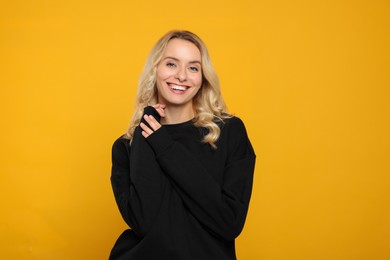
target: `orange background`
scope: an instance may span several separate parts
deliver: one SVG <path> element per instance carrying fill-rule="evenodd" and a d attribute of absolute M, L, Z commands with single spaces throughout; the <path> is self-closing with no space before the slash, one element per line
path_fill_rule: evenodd
<path fill-rule="evenodd" d="M 4 1 L 0 2 L 0 113 L 1 123 L 0 204 L 0 259 L 106 259 L 117 237 L 126 227 L 116 207 L 109 183 L 111 143 L 126 130 L 133 108 L 138 77 L 152 45 L 167 31 L 173 29 L 188 29 L 198 34 L 206 43 L 221 81 L 224 95 L 230 110 L 244 120 L 257 155 L 254 189 L 250 210 L 244 231 L 237 241 L 237 253 L 240 260 L 330 260 L 390 259 L 390 94 L 390 1 L 286 1 L 203 1 L 64 1 Z"/>

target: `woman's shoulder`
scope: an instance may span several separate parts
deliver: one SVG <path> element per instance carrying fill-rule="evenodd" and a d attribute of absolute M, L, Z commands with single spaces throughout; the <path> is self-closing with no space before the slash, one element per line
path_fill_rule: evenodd
<path fill-rule="evenodd" d="M 221 130 L 227 130 L 235 132 L 239 132 L 246 131 L 245 128 L 244 122 L 238 117 L 234 115 L 229 115 L 223 119 L 219 125 L 221 128 Z"/>
<path fill-rule="evenodd" d="M 226 145 L 228 150 L 233 156 L 231 159 L 233 161 L 240 158 L 243 158 L 254 153 L 253 149 L 249 140 L 245 125 L 242 119 L 236 116 L 232 116 L 224 120 L 223 126 L 221 130 L 221 136 L 219 140 L 221 144 Z"/>
<path fill-rule="evenodd" d="M 116 138 L 112 146 L 113 150 L 116 149 L 127 149 L 125 148 L 130 146 L 130 144 L 131 140 L 128 138 L 126 134 L 124 134 L 117 138 Z"/>

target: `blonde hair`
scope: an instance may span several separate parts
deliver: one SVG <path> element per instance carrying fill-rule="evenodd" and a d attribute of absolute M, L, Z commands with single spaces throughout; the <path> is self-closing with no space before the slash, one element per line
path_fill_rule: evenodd
<path fill-rule="evenodd" d="M 223 120 L 232 116 L 225 112 L 226 108 L 220 89 L 219 79 L 211 63 L 207 48 L 201 39 L 192 32 L 179 30 L 175 30 L 167 33 L 158 41 L 152 49 L 148 57 L 138 82 L 138 89 L 135 110 L 125 137 L 131 140 L 135 129 L 140 123 L 144 107 L 151 105 L 157 104 L 158 100 L 156 81 L 156 71 L 169 41 L 173 39 L 181 39 L 186 40 L 194 44 L 200 50 L 201 56 L 202 78 L 202 85 L 198 92 L 193 99 L 193 106 L 195 115 L 194 124 L 197 127 L 202 127 L 208 130 L 207 134 L 203 138 L 202 143 L 208 143 L 211 147 L 216 148 L 215 144 L 219 137 L 220 133 L 220 129 L 216 122 L 217 121 L 223 122 Z"/>

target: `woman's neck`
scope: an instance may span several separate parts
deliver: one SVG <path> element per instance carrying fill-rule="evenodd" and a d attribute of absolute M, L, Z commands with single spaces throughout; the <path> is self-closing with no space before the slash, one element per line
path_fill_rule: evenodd
<path fill-rule="evenodd" d="M 190 120 L 194 118 L 194 112 L 192 105 L 184 108 L 181 106 L 168 106 L 164 109 L 165 115 L 166 116 L 161 118 L 161 123 L 164 124 L 176 124 L 185 122 Z"/>

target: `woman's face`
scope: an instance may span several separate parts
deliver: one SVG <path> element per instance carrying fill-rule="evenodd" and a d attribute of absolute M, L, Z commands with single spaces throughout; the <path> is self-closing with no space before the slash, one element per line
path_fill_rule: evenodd
<path fill-rule="evenodd" d="M 158 102 L 170 106 L 192 107 L 192 100 L 201 87 L 202 83 L 201 55 L 199 49 L 192 43 L 188 41 L 180 39 L 173 39 L 168 42 L 161 60 L 157 68 L 156 80 L 158 93 Z"/>

